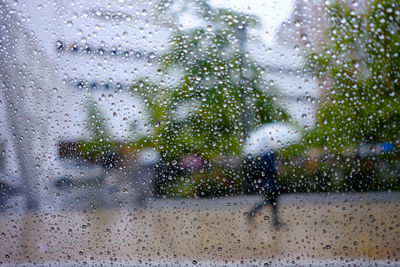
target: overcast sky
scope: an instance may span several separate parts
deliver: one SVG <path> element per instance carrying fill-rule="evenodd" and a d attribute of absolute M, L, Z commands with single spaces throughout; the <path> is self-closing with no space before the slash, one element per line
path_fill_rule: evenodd
<path fill-rule="evenodd" d="M 226 7 L 256 15 L 262 20 L 262 24 L 261 35 L 266 45 L 271 46 L 275 41 L 275 37 L 276 31 L 279 27 L 282 22 L 289 17 L 293 7 L 293 0 L 241 0 L 243 1 L 235 0 L 213 0 L 209 1 L 215 6 Z"/>

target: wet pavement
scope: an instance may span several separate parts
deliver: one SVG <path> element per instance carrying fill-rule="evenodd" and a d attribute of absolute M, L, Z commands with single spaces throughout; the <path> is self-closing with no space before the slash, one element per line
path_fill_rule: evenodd
<path fill-rule="evenodd" d="M 206 266 L 269 265 L 276 266 L 309 265 L 326 266 L 358 265 L 363 266 L 400 265 L 400 193 L 342 193 L 320 194 L 293 194 L 281 196 L 279 209 L 282 226 L 278 228 L 273 226 L 269 206 L 262 210 L 252 221 L 248 221 L 244 215 L 260 198 L 256 196 L 244 196 L 213 199 L 160 199 L 147 201 L 146 206 L 138 206 L 133 203 L 116 208 L 106 204 L 97 206 L 82 200 L 75 200 L 67 205 L 44 209 L 40 211 L 25 213 L 18 209 L 8 209 L 0 214 L 0 260 L 3 264 L 76 265 L 91 264 L 131 266 L 135 265 L 158 266 L 195 265 Z"/>

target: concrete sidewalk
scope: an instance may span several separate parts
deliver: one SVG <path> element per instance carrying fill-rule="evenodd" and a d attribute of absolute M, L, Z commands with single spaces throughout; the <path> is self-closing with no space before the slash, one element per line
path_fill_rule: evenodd
<path fill-rule="evenodd" d="M 273 227 L 270 217 L 270 208 L 265 208 L 250 224 L 245 218 L 243 214 L 260 199 L 256 196 L 231 197 L 222 199 L 158 200 L 150 201 L 146 208 L 127 208 L 116 210 L 94 210 L 90 207 L 81 209 L 46 210 L 25 214 L 9 211 L 0 215 L 0 262 L 7 264 L 33 264 L 58 263 L 64 265 L 73 264 L 96 263 L 106 265 L 130 265 L 136 263 L 140 264 L 173 266 L 177 263 L 206 265 L 214 262 L 218 265 L 264 265 L 264 263 L 281 266 L 334 263 L 345 264 L 383 263 L 395 266 L 400 258 L 400 193 L 372 193 L 338 194 L 295 194 L 282 196 L 279 209 L 284 226 L 280 228 Z"/>

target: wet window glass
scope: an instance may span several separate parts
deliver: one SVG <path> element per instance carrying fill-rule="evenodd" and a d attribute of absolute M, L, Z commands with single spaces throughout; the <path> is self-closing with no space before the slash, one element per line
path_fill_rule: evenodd
<path fill-rule="evenodd" d="M 399 266 L 400 256 L 400 2 L 396 0 L 286 0 L 278 1 L 176 0 L 120 1 L 78 0 L 68 1 L 46 0 L 3 0 L 0 6 L 0 265 L 11 266 L 93 266 Z"/>

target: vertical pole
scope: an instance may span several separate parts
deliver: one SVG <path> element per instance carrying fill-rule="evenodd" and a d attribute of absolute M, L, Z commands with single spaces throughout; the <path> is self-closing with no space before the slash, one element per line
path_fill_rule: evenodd
<path fill-rule="evenodd" d="M 247 78 L 244 73 L 245 61 L 245 47 L 247 40 L 247 26 L 244 22 L 243 24 L 239 25 L 237 31 L 237 36 L 239 43 L 239 60 L 240 68 L 239 72 L 240 78 L 239 82 L 240 88 L 243 108 L 240 119 L 242 134 L 241 138 L 241 142 L 244 143 L 247 136 L 249 132 L 250 127 L 249 120 L 249 111 L 247 105 L 248 92 L 247 85 L 248 87 Z"/>
<path fill-rule="evenodd" d="M 5 108 L 5 115 L 9 130 L 9 137 L 17 158 L 18 174 L 21 185 L 19 189 L 25 197 L 26 203 L 25 207 L 27 211 L 37 209 L 46 203 L 52 205 L 48 198 L 47 181 L 54 175 L 56 162 L 56 137 L 50 124 L 52 120 L 61 115 L 53 105 L 57 100 L 57 96 L 62 87 L 58 86 L 57 79 L 46 55 L 38 44 L 36 37 L 24 24 L 17 12 L 12 12 L 12 8 L 6 2 L 0 2 L 0 15 L 3 25 L 0 29 L 0 92 Z"/>
<path fill-rule="evenodd" d="M 247 41 L 247 28 L 245 22 L 238 27 L 237 32 L 237 36 L 239 44 L 239 76 L 240 79 L 239 82 L 241 97 L 242 109 L 239 120 L 241 132 L 240 142 L 242 149 L 249 133 L 249 125 L 248 120 L 249 118 L 247 104 L 247 87 L 246 89 L 247 84 L 246 77 L 244 73 L 245 59 L 245 45 Z M 242 174 L 243 179 L 242 184 L 242 192 L 246 192 L 246 183 L 247 179 L 246 170 Z"/>
<path fill-rule="evenodd" d="M 30 100 L 28 94 L 26 93 L 29 89 L 29 80 L 23 81 L 29 77 L 20 77 L 26 75 L 24 72 L 23 61 L 29 61 L 29 58 L 23 58 L 24 54 L 17 51 L 24 48 L 20 47 L 29 42 L 20 42 L 20 38 L 24 38 L 25 29 L 19 25 L 20 21 L 11 13 L 9 8 L 6 3 L 0 3 L 0 12 L 4 25 L 10 25 L 7 27 L 3 27 L 0 31 L 0 55 L 0 70 L 1 90 L 6 112 L 6 117 L 12 141 L 12 145 L 15 150 L 17 156 L 19 173 L 22 188 L 17 188 L 24 194 L 26 201 L 26 209 L 30 210 L 38 208 L 39 204 L 38 198 L 34 189 L 35 179 L 38 172 L 35 168 L 34 146 L 35 138 L 31 132 L 36 130 L 38 121 L 31 115 L 27 106 Z"/>

